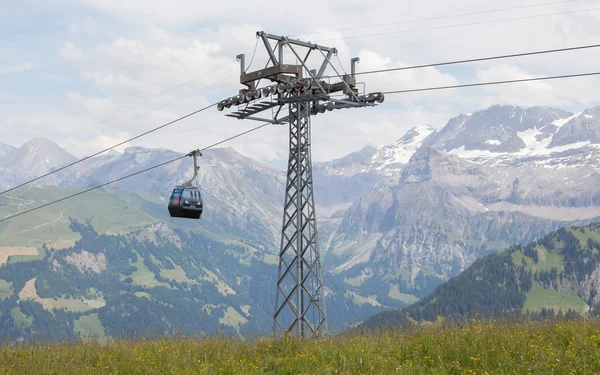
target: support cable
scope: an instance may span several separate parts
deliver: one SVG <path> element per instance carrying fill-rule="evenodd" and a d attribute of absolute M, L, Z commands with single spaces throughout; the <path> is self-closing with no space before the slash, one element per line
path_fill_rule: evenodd
<path fill-rule="evenodd" d="M 140 118 L 145 115 L 166 107 L 174 103 L 186 98 L 190 96 L 198 93 L 207 88 L 223 81 L 232 77 L 232 75 L 203 86 L 198 89 L 177 98 L 171 101 L 154 108 L 128 119 L 124 124 L 132 124 L 132 121 Z M 94 139 L 99 136 L 105 134 L 111 130 L 113 130 L 110 128 L 104 130 L 89 137 L 84 138 L 78 142 L 72 143 L 66 147 L 68 148 L 85 143 L 90 140 Z M 50 156 L 57 154 L 61 150 L 57 150 L 47 155 Z M 9 163 L 0 166 L 1 167 L 7 166 Z M 58 140 L 56 143 L 60 142 L 62 140 Z M 89 128 L 94 127 L 93 126 L 87 127 Z M 1 196 L 4 193 L 0 193 Z"/>
<path fill-rule="evenodd" d="M 96 122 L 91 124 L 82 130 L 87 130 L 106 122 L 130 111 L 131 110 L 162 96 L 168 93 L 172 92 L 197 80 L 203 77 L 213 73 L 233 64 L 235 62 L 229 62 L 217 68 L 201 74 L 197 76 L 159 93 L 153 96 L 151 96 L 133 105 L 101 119 Z M 58 143 L 64 141 L 72 135 L 67 136 L 54 142 Z M 151 110 L 151 112 L 173 103 L 173 100 L 165 105 Z M 131 119 L 130 120 L 136 119 L 149 112 L 145 112 L 138 116 Z M 201 89 L 194 91 L 194 93 L 207 87 L 211 84 L 202 87 Z M 80 142 L 69 145 L 69 147 L 82 143 Z M 92 137 L 93 138 L 104 133 L 99 133 Z M 185 96 L 176 100 L 175 101 L 185 98 Z"/>
<path fill-rule="evenodd" d="M 123 180 L 149 171 L 185 158 L 189 156 L 189 153 L 184 155 L 139 171 L 113 180 L 107 182 L 68 196 L 16 214 L 0 219 L 0 223 L 14 218 L 49 206 L 75 197 Z M 218 142 L 200 149 L 200 151 L 204 151 L 241 136 L 257 130 L 272 124 L 270 123 L 265 123 L 261 125 Z"/>
<path fill-rule="evenodd" d="M 70 167 L 115 148 L 125 144 L 129 142 L 142 137 L 156 131 L 168 126 L 206 110 L 216 105 L 217 103 L 212 104 L 171 121 L 167 123 L 147 131 L 129 139 L 102 150 L 90 155 L 71 163 L 52 171 L 21 184 L 4 191 L 0 192 L 0 196 L 8 192 L 12 191 L 36 181 L 40 179 L 48 176 Z"/>
<path fill-rule="evenodd" d="M 522 9 L 538 7 L 549 5 L 554 5 L 564 3 L 571 3 L 579 0 L 560 0 L 562 1 L 557 1 L 510 7 L 506 8 L 501 8 L 479 11 L 440 16 L 429 17 L 416 19 L 399 21 L 377 24 L 365 25 L 345 28 L 325 30 L 316 32 L 300 34 L 288 35 L 291 37 L 302 37 L 312 35 L 316 35 L 334 32 L 346 31 L 370 28 L 403 24 L 452 18 L 475 15 L 478 15 L 497 12 Z"/>
<path fill-rule="evenodd" d="M 374 74 L 398 71 L 418 69 L 431 67 L 435 67 L 452 65 L 469 63 L 486 61 L 512 58 L 546 54 L 578 50 L 591 49 L 600 47 L 600 43 L 598 44 L 594 44 L 571 47 L 536 51 L 503 55 L 499 55 L 486 57 L 458 60 L 436 63 L 417 65 L 402 67 L 390 68 L 375 70 L 360 72 L 356 72 L 354 76 L 361 75 Z M 329 78 L 336 77 L 338 76 L 325 76 L 322 78 Z"/>
<path fill-rule="evenodd" d="M 514 7 L 459 14 L 403 21 L 382 24 L 361 26 L 352 28 L 338 29 L 329 31 L 339 31 L 364 28 L 414 22 L 455 17 L 500 11 L 541 6 L 569 2 L 580 1 L 578 0 L 563 0 L 561 1 L 551 2 Z M 548 14 L 530 16 L 488 21 L 466 24 L 445 26 L 441 27 L 411 30 L 406 30 L 395 32 L 376 34 L 345 37 L 329 40 L 342 40 L 373 36 L 407 32 L 414 31 L 419 31 L 442 28 L 464 26 L 493 22 L 498 22 L 510 20 L 533 18 L 564 14 L 574 13 L 584 11 L 590 11 L 599 10 L 600 8 L 593 8 L 591 9 L 586 9 Z M 154 98 L 159 97 L 189 83 L 199 78 L 231 64 L 230 62 L 212 71 L 205 73 L 180 84 L 157 95 L 147 99 L 126 109 L 124 109 L 89 126 L 89 128 L 104 122 L 128 111 Z M 310 35 L 324 33 L 324 31 L 310 34 L 296 34 L 299 35 Z M 253 58 L 258 44 L 257 40 L 253 54 Z M 367 74 L 366 72 L 356 74 Z M 4 193 L 0 191 L 0 196 Z M 72 145 L 80 144 L 81 142 Z"/>
<path fill-rule="evenodd" d="M 380 92 L 385 95 L 407 93 L 429 91 L 470 87 L 483 86 L 506 84 L 515 83 L 537 81 L 551 80 L 560 79 L 600 75 L 600 72 L 591 72 L 589 73 L 582 73 L 566 75 L 552 76 L 532 78 L 497 81 L 475 83 L 465 84 L 446 86 L 441 86 L 421 88 L 401 90 L 388 91 Z"/>
<path fill-rule="evenodd" d="M 588 45 L 539 51 L 496 56 L 437 63 L 369 71 L 355 73 L 355 75 L 373 74 L 430 67 L 492 60 L 552 53 L 588 49 L 600 47 L 600 44 Z M 86 160 L 139 138 L 205 110 L 217 104 L 216 103 L 196 111 L 153 129 L 88 156 L 62 167 L 30 180 L 0 193 L 1 195 L 14 190 L 72 166 Z M 517 80 L 512 80 L 449 86 L 424 88 L 404 90 L 399 90 L 383 92 L 383 94 L 393 94 L 426 91 L 440 90 L 444 89 L 503 84 L 511 83 L 568 78 L 598 75 L 599 73 L 581 73 L 583 74 L 565 75 Z"/>
<path fill-rule="evenodd" d="M 312 41 L 313 43 L 355 39 L 378 36 L 382 36 L 394 34 L 400 34 L 404 33 L 415 32 L 453 28 L 486 24 L 517 20 L 523 20 L 547 17 L 559 15 L 571 14 L 583 12 L 588 12 L 600 10 L 600 6 L 595 8 L 590 8 L 559 12 L 534 15 L 507 18 L 485 21 L 481 21 L 466 23 L 440 26 L 414 29 L 410 29 L 397 31 L 368 34 L 359 35 Z"/>
<path fill-rule="evenodd" d="M 488 57 L 476 58 L 429 64 L 418 65 L 412 66 L 375 70 L 355 73 L 355 75 L 359 75 L 374 74 L 386 72 L 407 70 L 452 65 L 477 62 L 494 60 L 520 57 L 562 52 L 596 48 L 600 47 L 600 44 L 593 44 L 591 45 L 585 45 L 573 47 L 554 49 L 512 54 L 504 55 L 500 55 Z"/>
<path fill-rule="evenodd" d="M 205 89 L 218 83 L 220 83 L 236 75 L 234 74 L 223 78 L 219 80 L 203 86 L 198 89 L 186 94 L 176 98 L 171 101 L 154 108 L 148 111 L 128 119 L 125 124 L 132 124 L 132 121 L 140 118 L 144 116 L 153 112 L 171 105 L 172 104 L 196 94 L 197 94 Z M 84 143 L 89 140 L 91 140 L 110 131 L 110 128 L 105 130 L 90 137 L 85 138 L 79 142 L 73 143 L 67 147 L 70 147 Z M 59 152 L 58 149 L 55 153 Z"/>

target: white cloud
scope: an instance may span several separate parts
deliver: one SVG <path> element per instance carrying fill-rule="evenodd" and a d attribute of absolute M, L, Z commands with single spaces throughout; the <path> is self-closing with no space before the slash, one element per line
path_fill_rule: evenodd
<path fill-rule="evenodd" d="M 117 105 L 109 98 L 93 98 L 87 97 L 80 93 L 68 91 L 67 93 L 67 97 L 72 103 L 77 105 L 83 107 L 86 112 L 94 117 L 107 116 L 107 114 L 114 113 L 118 111 Z"/>
<path fill-rule="evenodd" d="M 359 72 L 369 70 L 596 43 L 600 35 L 599 11 L 501 22 L 494 21 L 502 18 L 521 17 L 595 7 L 594 3 L 586 0 L 524 9 L 355 29 L 364 24 L 378 24 L 524 5 L 516 0 L 484 2 L 474 0 L 413 2 L 405 1 L 304 1 L 299 13 L 296 1 L 278 1 L 276 12 L 270 2 L 204 2 L 181 0 L 168 2 L 133 0 L 85 0 L 90 17 L 77 16 L 67 29 L 72 33 L 58 50 L 66 68 L 75 67 L 80 75 L 67 77 L 74 85 L 61 92 L 61 105 L 33 114 L 13 108 L 0 108 L 17 123 L 22 124 L 19 137 L 36 134 L 50 137 L 72 136 L 75 143 L 100 134 L 99 141 L 73 146 L 78 154 L 105 147 L 112 141 L 140 133 L 233 94 L 241 88 L 235 55 L 246 52 L 246 64 L 251 60 L 257 30 L 286 34 L 319 33 L 300 37 L 338 48 L 342 68 L 349 73 L 351 57 L 360 56 Z M 429 124 L 439 128 L 460 112 L 473 112 L 493 104 L 540 105 L 564 106 L 567 110 L 596 103 L 598 79 L 584 78 L 562 81 L 533 82 L 524 84 L 389 95 L 380 107 L 328 112 L 313 118 L 313 160 L 324 160 L 342 156 L 368 145 L 377 146 L 397 139 L 413 126 Z M 596 62 L 600 57 L 600 49 L 471 64 L 457 67 L 430 68 L 357 76 L 366 86 L 366 92 L 396 90 L 597 70 Z M 138 145 L 188 151 L 249 129 L 259 123 L 226 118 L 214 108 L 133 142 Z M 263 160 L 287 158 L 287 130 L 275 125 L 226 144 L 249 156 Z M 251 70 L 263 67 L 268 59 L 260 42 Z M 111 34 L 121 37 L 109 39 L 101 20 L 106 15 L 120 27 L 111 27 Z M 316 50 L 307 63 L 314 67 L 322 57 Z M 389 33 L 391 34 L 362 38 L 340 39 L 346 36 Z M 128 111 L 99 124 L 95 123 L 124 109 Z M 454 27 L 460 23 L 488 22 L 480 25 Z M 293 56 L 286 48 L 287 62 L 295 63 Z M 335 57 L 331 62 L 341 71 Z M 307 14 L 303 9 L 319 9 Z M 435 30 L 422 29 L 448 27 Z"/>
<path fill-rule="evenodd" d="M 84 56 L 84 52 L 80 49 L 76 47 L 73 43 L 69 42 L 64 42 L 62 46 L 59 51 L 59 56 L 60 56 L 65 59 L 73 61 L 79 61 L 83 60 Z"/>
<path fill-rule="evenodd" d="M 281 0 L 274 4 L 270 2 L 250 2 L 239 0 L 230 0 L 226 2 L 185 0 L 157 1 L 131 0 L 127 1 L 117 0 L 84 0 L 90 7 L 124 18 L 131 22 L 149 25 L 179 25 L 194 22 L 202 22 L 215 19 L 220 20 L 226 19 L 235 20 L 239 23 L 243 20 L 267 20 L 280 26 L 279 29 L 288 26 L 285 32 L 289 34 L 291 29 L 308 24 L 321 24 L 326 20 L 330 22 L 341 21 L 349 15 L 354 15 L 348 22 L 359 21 L 371 13 L 378 7 L 373 4 L 355 0 L 351 2 L 344 0 L 327 1 L 305 0 L 301 4 L 293 0 Z M 395 10 L 400 10 L 400 7 L 394 6 Z M 384 9 L 385 4 L 380 2 Z"/>
<path fill-rule="evenodd" d="M 95 20 L 89 17 L 84 18 L 84 19 L 71 23 L 68 27 L 69 32 L 77 34 L 84 34 L 90 36 L 94 36 L 98 34 L 98 30 L 100 27 Z"/>
<path fill-rule="evenodd" d="M 234 60 L 219 54 L 221 48 L 218 44 L 191 34 L 185 35 L 177 35 L 155 28 L 148 30 L 143 39 L 120 38 L 108 44 L 96 45 L 86 51 L 66 41 L 61 50 L 62 57 L 78 66 L 83 76 L 99 88 L 104 89 L 114 95 L 132 95 L 137 97 L 157 94 L 196 77 L 195 82 L 196 87 L 205 85 L 230 75 L 235 75 L 237 71 L 234 64 L 226 65 Z M 209 72 L 213 74 L 203 75 Z"/>
<path fill-rule="evenodd" d="M 90 133 L 82 132 L 83 125 L 90 125 L 92 121 L 84 116 L 72 114 L 62 108 L 40 107 L 33 111 L 26 103 L 21 105 L 4 105 L 0 106 L 0 113 L 5 113 L 10 115 L 0 117 L 0 129 L 10 129 L 10 132 L 2 132 L 3 137 L 2 141 L 11 144 L 15 146 L 19 146 L 30 139 L 36 137 L 45 137 L 53 140 L 57 142 L 75 134 L 79 137 L 84 137 Z"/>
<path fill-rule="evenodd" d="M 524 106 L 545 106 L 568 107 L 578 103 L 590 106 L 597 100 L 593 96 L 600 79 L 596 77 L 588 77 L 559 80 L 534 81 L 486 87 L 486 94 L 480 99 L 484 105 L 505 104 Z M 539 75 L 534 75 L 513 65 L 503 64 L 477 70 L 477 76 L 480 82 L 488 82 L 518 79 L 525 79 L 543 77 Z"/>
<path fill-rule="evenodd" d="M 25 62 L 25 63 L 17 65 L 4 66 L 0 66 L 0 74 L 19 73 L 25 72 L 32 69 L 33 67 L 32 63 L 30 62 Z"/>
<path fill-rule="evenodd" d="M 367 82 L 367 92 L 405 90 L 429 87 L 455 85 L 460 82 L 450 74 L 440 72 L 438 69 L 431 67 L 421 69 L 393 71 L 385 74 L 361 75 L 357 76 L 359 80 Z M 369 71 L 408 66 L 407 62 L 395 61 L 376 52 L 368 50 L 361 50 L 358 54 L 360 58 L 361 71 Z M 406 104 L 413 104 L 417 101 L 425 99 L 429 100 L 452 95 L 447 92 L 440 91 L 438 92 L 418 93 L 391 95 L 387 96 L 391 100 Z"/>
<path fill-rule="evenodd" d="M 115 151 L 122 152 L 127 148 L 131 146 L 130 142 L 122 143 L 131 138 L 131 134 L 124 132 L 116 132 L 112 135 L 100 135 L 90 139 L 79 139 L 81 138 L 67 137 L 57 144 L 71 153 L 82 157 L 90 155 L 118 144 L 123 143 L 121 146 L 114 148 Z"/>

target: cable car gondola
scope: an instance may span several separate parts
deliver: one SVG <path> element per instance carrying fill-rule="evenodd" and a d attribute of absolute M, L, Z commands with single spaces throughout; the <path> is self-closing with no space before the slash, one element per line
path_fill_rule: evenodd
<path fill-rule="evenodd" d="M 181 185 L 174 187 L 173 191 L 169 200 L 168 209 L 171 217 L 194 219 L 200 219 L 203 211 L 203 203 L 201 193 L 197 186 L 192 184 L 197 178 L 199 168 L 197 164 L 197 155 L 203 156 L 199 150 L 196 150 L 191 152 L 188 156 L 193 156 L 194 160 L 194 175 L 191 180 L 188 181 Z"/>

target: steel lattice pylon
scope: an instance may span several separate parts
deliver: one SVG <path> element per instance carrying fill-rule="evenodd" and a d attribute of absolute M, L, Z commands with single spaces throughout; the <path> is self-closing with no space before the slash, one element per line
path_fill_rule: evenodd
<path fill-rule="evenodd" d="M 237 55 L 240 66 L 240 82 L 247 87 L 236 95 L 217 103 L 217 110 L 234 109 L 227 117 L 260 121 L 277 125 L 289 123 L 289 154 L 277 283 L 273 331 L 315 337 L 327 332 L 325 297 L 318 244 L 316 216 L 313 191 L 311 152 L 310 117 L 336 109 L 359 108 L 373 106 L 384 101 L 383 93 L 362 94 L 356 89 L 355 66 L 359 58 L 351 58 L 351 74 L 341 75 L 331 61 L 332 56 L 337 55 L 337 49 L 260 31 L 255 35 L 262 40 L 269 58 L 266 68 L 251 72 L 245 67 L 245 54 Z M 321 63 L 316 65 L 317 69 L 310 69 L 308 63 L 314 51 Z M 284 56 L 284 48 L 292 53 L 296 64 L 286 63 Z M 272 86 L 258 87 L 262 79 L 276 83 Z M 323 76 L 327 68 L 332 69 L 335 75 Z M 257 117 L 269 111 L 270 117 Z M 286 115 L 285 106 L 289 108 Z"/>
<path fill-rule="evenodd" d="M 289 155 L 282 230 L 274 321 L 274 332 L 278 328 L 283 333 L 295 333 L 302 336 L 318 336 L 327 330 L 324 293 L 321 270 L 321 263 L 317 238 L 317 228 L 313 189 L 310 138 L 310 103 L 302 102 L 290 106 Z"/>

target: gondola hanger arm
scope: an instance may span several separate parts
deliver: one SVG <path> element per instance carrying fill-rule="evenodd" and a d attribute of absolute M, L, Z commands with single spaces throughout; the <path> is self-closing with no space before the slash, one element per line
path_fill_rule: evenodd
<path fill-rule="evenodd" d="M 186 156 L 195 156 L 200 155 L 198 156 L 203 156 L 200 150 L 198 149 L 193 151 L 192 151 Z"/>
<path fill-rule="evenodd" d="M 202 156 L 202 152 L 198 149 L 189 153 L 188 156 L 192 156 L 194 160 L 194 174 L 192 178 L 183 185 L 186 186 L 191 186 L 193 181 L 197 179 L 199 167 L 197 161 L 197 157 L 198 155 Z"/>

